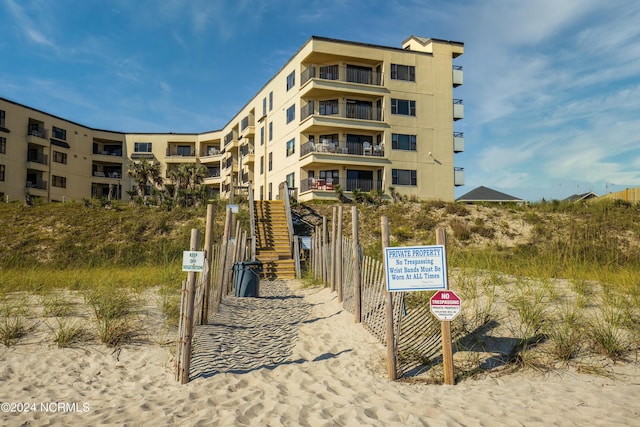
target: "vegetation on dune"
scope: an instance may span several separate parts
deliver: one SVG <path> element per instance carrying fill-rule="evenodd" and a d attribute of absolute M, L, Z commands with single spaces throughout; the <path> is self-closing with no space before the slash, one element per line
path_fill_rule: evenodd
<path fill-rule="evenodd" d="M 591 204 L 554 202 L 529 205 L 465 205 L 457 203 L 396 201 L 390 204 L 364 194 L 358 194 L 360 229 L 359 236 L 364 254 L 381 261 L 380 216 L 388 216 L 392 246 L 435 244 L 435 228 L 444 227 L 447 232 L 447 258 L 454 288 L 462 294 L 466 309 L 453 325 L 457 337 L 470 337 L 499 322 L 518 341 L 516 353 L 504 356 L 512 363 L 523 366 L 539 366 L 541 354 L 557 363 L 567 363 L 588 353 L 617 361 L 640 347 L 640 206 L 611 201 Z M 187 248 L 192 227 L 204 231 L 205 207 L 148 206 L 113 202 L 88 201 L 71 203 L 25 206 L 19 203 L 0 204 L 0 215 L 4 220 L 0 237 L 0 341 L 11 346 L 28 334 L 33 324 L 33 298 L 59 347 L 93 339 L 116 347 L 135 339 L 142 328 L 138 314 L 143 290 L 153 287 L 166 322 L 174 327 L 178 323 L 182 252 Z M 79 291 L 90 310 L 91 328 L 68 317 L 72 306 L 59 289 Z M 216 201 L 215 241 L 219 241 L 223 229 L 226 201 Z M 457 352 L 480 360 L 476 342 L 459 338 Z M 317 202 L 306 206 L 331 220 L 334 203 Z M 425 292 L 407 296 L 407 308 L 427 303 L 429 295 Z M 344 235 L 352 233 L 350 209 L 344 209 Z M 249 215 L 243 205 L 237 219 L 246 227 Z M 469 359 L 462 376 L 478 369 Z M 557 289 L 551 281 L 560 278 L 565 279 L 564 289 Z M 182 187 L 183 179 L 177 171 L 173 179 Z M 173 192 L 174 202 L 185 196 Z M 509 310 L 507 318 L 497 307 Z"/>

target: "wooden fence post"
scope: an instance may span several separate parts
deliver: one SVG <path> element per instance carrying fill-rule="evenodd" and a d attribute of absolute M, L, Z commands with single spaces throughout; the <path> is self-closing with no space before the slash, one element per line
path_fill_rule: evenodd
<path fill-rule="evenodd" d="M 393 312 L 393 300 L 392 293 L 386 290 L 387 285 L 386 280 L 386 273 L 384 276 L 384 282 L 386 295 L 385 304 L 386 330 L 387 363 L 389 380 L 394 381 L 397 379 L 396 357 L 396 351 L 394 331 Z M 383 259 L 385 259 L 385 271 L 386 269 L 386 258 L 384 252 L 385 248 L 390 246 L 389 235 L 389 230 L 388 217 L 382 215 L 381 220 L 382 248 L 383 252 Z"/>
<path fill-rule="evenodd" d="M 205 253 L 205 261 L 209 267 L 206 271 L 204 282 L 205 286 L 203 295 L 201 319 L 200 320 L 200 324 L 204 324 L 208 322 L 209 302 L 212 284 L 211 281 L 211 272 L 213 268 L 212 244 L 213 238 L 213 229 L 215 218 L 214 204 L 208 204 L 207 207 L 205 234 L 205 243 L 204 247 Z"/>
<path fill-rule="evenodd" d="M 361 323 L 362 317 L 361 312 L 362 292 L 361 269 L 360 262 L 361 264 L 359 243 L 358 222 L 358 213 L 357 206 L 353 205 L 352 208 L 352 234 L 353 240 L 352 245 L 353 269 L 354 291 L 354 311 L 355 323 Z"/>
<path fill-rule="evenodd" d="M 226 296 L 225 292 L 227 288 L 226 284 L 228 279 L 228 260 L 231 258 L 229 248 L 229 237 L 231 232 L 232 216 L 232 212 L 231 208 L 227 208 L 225 218 L 225 223 L 221 251 L 222 251 L 221 258 L 222 259 L 221 266 L 222 271 L 220 273 L 218 296 L 218 305 L 222 300 L 225 295 Z"/>
<path fill-rule="evenodd" d="M 441 323 L 441 329 L 443 352 L 443 359 L 444 381 L 445 385 L 454 385 L 455 381 L 453 369 L 452 336 L 451 338 L 451 321 L 443 320 Z M 446 234 L 444 228 L 436 228 L 436 244 L 445 246 L 446 251 Z M 448 275 L 448 268 L 444 267 Z"/>
<path fill-rule="evenodd" d="M 196 277 L 196 271 L 190 271 L 188 274 L 186 294 L 186 303 L 185 312 L 182 313 L 183 319 L 184 334 L 180 343 L 182 347 L 180 351 L 181 360 L 179 363 L 179 374 L 181 384 L 186 384 L 189 380 L 189 376 L 191 356 L 191 351 L 193 331 L 193 323 Z M 196 251 L 199 244 L 199 231 L 196 229 L 191 229 L 190 251 Z"/>
<path fill-rule="evenodd" d="M 336 256 L 336 240 L 337 242 L 336 233 L 337 207 L 334 206 L 332 210 L 332 218 L 331 241 L 331 256 L 330 271 L 331 269 L 330 278 L 330 282 L 331 290 L 334 291 L 336 290 L 336 277 L 337 265 L 336 265 L 339 260 Z"/>
<path fill-rule="evenodd" d="M 343 246 L 342 229 L 343 207 L 341 204 L 338 208 L 337 238 L 336 254 L 337 274 L 336 289 L 337 287 L 337 299 L 340 304 L 343 300 L 343 291 L 342 287 L 343 279 L 342 274 L 343 276 Z"/>
<path fill-rule="evenodd" d="M 328 273 L 330 260 L 329 259 L 329 254 L 327 249 L 329 241 L 327 217 L 323 215 L 322 230 L 322 255 L 323 261 L 322 266 L 324 287 L 329 281 L 329 277 Z"/>

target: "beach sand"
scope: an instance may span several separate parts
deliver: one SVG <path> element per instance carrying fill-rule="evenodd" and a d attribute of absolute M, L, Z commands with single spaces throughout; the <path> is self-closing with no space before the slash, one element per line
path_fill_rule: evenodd
<path fill-rule="evenodd" d="M 123 425 L 316 426 L 546 426 L 551 425 L 584 426 L 640 425 L 640 373 L 637 362 L 614 365 L 615 378 L 577 373 L 568 368 L 545 373 L 526 370 L 507 375 L 469 379 L 452 386 L 387 381 L 384 347 L 339 305 L 335 294 L 326 288 L 300 289 L 295 282 L 276 282 L 261 282 L 261 298 L 226 298 L 211 324 L 196 329 L 190 383 L 181 386 L 175 379 L 171 354 L 174 346 L 161 345 L 167 338 L 154 330 L 155 337 L 116 350 L 94 343 L 61 350 L 44 338 L 22 340 L 12 347 L 0 346 L 0 424 L 9 426 L 28 425 L 88 425 L 111 424 Z M 155 313 L 144 324 L 158 324 L 160 317 Z"/>

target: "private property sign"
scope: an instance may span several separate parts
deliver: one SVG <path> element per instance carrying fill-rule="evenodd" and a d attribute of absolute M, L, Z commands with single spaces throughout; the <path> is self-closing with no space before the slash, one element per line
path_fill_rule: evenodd
<path fill-rule="evenodd" d="M 421 291 L 447 289 L 446 254 L 444 245 L 434 245 L 432 246 L 400 247 L 386 247 L 385 252 L 387 287 L 388 292 L 401 291 Z"/>
<path fill-rule="evenodd" d="M 460 313 L 461 307 L 461 300 L 452 290 L 442 290 L 435 293 L 430 300 L 430 309 L 437 319 L 441 321 L 451 321 Z"/>

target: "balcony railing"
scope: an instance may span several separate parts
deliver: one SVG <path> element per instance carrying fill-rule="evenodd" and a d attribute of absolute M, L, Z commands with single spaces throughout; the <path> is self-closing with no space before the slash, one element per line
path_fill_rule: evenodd
<path fill-rule="evenodd" d="M 321 109 L 318 102 L 311 100 L 306 105 L 301 108 L 301 121 L 312 115 L 325 116 L 330 116 L 351 119 L 377 121 L 382 121 L 382 108 L 380 107 L 371 106 L 346 102 L 340 102 L 329 105 L 323 105 Z"/>
<path fill-rule="evenodd" d="M 26 182 L 26 187 L 30 189 L 48 190 L 47 189 L 47 184 L 49 184 L 45 181 L 37 181 L 35 182 L 29 181 Z"/>
<path fill-rule="evenodd" d="M 380 181 L 377 182 L 373 180 L 357 179 L 346 179 L 346 186 L 345 191 L 352 191 L 357 189 L 362 192 L 370 192 L 377 189 L 379 190 L 382 186 Z"/>
<path fill-rule="evenodd" d="M 336 66 L 338 65 L 328 66 L 311 65 L 302 72 L 301 77 L 301 85 L 312 79 L 328 80 L 377 86 L 382 86 L 382 74 L 362 67 Z"/>
<path fill-rule="evenodd" d="M 454 88 L 463 84 L 463 68 L 462 66 L 454 65 L 453 68 L 453 72 L 452 79 Z"/>
<path fill-rule="evenodd" d="M 202 149 L 201 148 L 200 155 L 201 157 L 212 156 L 221 154 L 220 149 L 216 147 L 206 147 Z"/>
<path fill-rule="evenodd" d="M 182 149 L 168 147 L 166 151 L 166 156 L 169 157 L 195 157 L 196 153 L 194 149 L 190 149 L 186 150 Z"/>
<path fill-rule="evenodd" d="M 232 131 L 225 135 L 224 140 L 225 145 L 233 140 L 237 139 L 237 136 L 235 131 Z"/>
<path fill-rule="evenodd" d="M 454 167 L 454 185 L 457 186 L 463 186 L 465 181 L 464 168 L 460 167 Z"/>
<path fill-rule="evenodd" d="M 308 142 L 301 145 L 301 156 L 314 152 L 352 155 L 359 156 L 367 156 L 384 157 L 384 149 L 382 145 L 368 145 L 360 143 L 356 143 L 343 141 L 333 141 L 331 142 L 322 142 L 320 143 Z"/>
<path fill-rule="evenodd" d="M 464 117 L 464 109 L 463 100 L 461 99 L 454 99 L 453 102 L 453 119 L 456 120 L 463 119 Z"/>
<path fill-rule="evenodd" d="M 454 132 L 453 137 L 454 135 L 454 152 L 458 153 L 459 152 L 463 152 L 464 150 L 464 133 L 462 132 Z"/>
<path fill-rule="evenodd" d="M 246 144 L 241 146 L 241 152 L 242 156 L 246 156 L 249 154 L 254 154 L 254 147 L 251 145 Z"/>
<path fill-rule="evenodd" d="M 122 176 L 121 172 L 113 171 L 114 172 L 102 171 L 94 171 L 93 174 L 94 177 L 98 177 L 111 178 L 118 179 L 122 178 Z"/>
<path fill-rule="evenodd" d="M 313 190 L 328 191 L 334 191 L 336 186 L 340 184 L 339 178 L 328 179 L 308 178 L 302 180 L 300 184 L 300 193 Z"/>
<path fill-rule="evenodd" d="M 98 155 L 117 156 L 122 157 L 122 149 L 106 149 L 102 150 L 95 148 L 93 150 L 93 154 Z"/>
<path fill-rule="evenodd" d="M 48 155 L 41 153 L 37 153 L 29 152 L 27 156 L 27 161 L 45 165 L 48 165 Z"/>
<path fill-rule="evenodd" d="M 44 139 L 48 138 L 48 131 L 42 126 L 30 124 L 28 127 L 28 135 L 33 136 Z"/>

